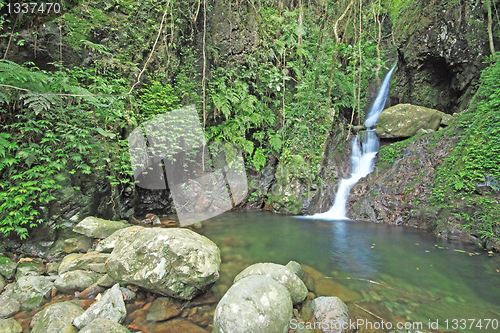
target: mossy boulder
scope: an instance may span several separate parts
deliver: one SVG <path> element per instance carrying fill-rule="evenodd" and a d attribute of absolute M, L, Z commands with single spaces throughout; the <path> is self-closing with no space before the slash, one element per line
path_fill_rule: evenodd
<path fill-rule="evenodd" d="M 196 295 L 210 288 L 219 278 L 220 252 L 217 246 L 211 240 L 188 229 L 174 228 L 138 228 L 131 230 L 119 239 L 119 246 L 115 247 L 106 264 L 108 275 L 117 282 L 128 284 L 133 284 L 164 295 L 187 300 L 191 299 Z"/>
<path fill-rule="evenodd" d="M 225 294 L 217 305 L 214 316 L 214 333 L 231 332 L 270 332 L 283 333 L 288 332 L 289 323 L 292 317 L 293 306 L 289 291 L 283 285 L 272 278 L 261 275 L 251 275 L 237 281 Z"/>
<path fill-rule="evenodd" d="M 378 121 L 376 132 L 377 136 L 383 138 L 405 138 L 413 136 L 420 130 L 432 130 L 434 131 L 438 129 L 444 114 L 443 112 L 425 107 L 408 104 L 398 104 L 398 105 L 385 109 L 381 114 Z"/>
<path fill-rule="evenodd" d="M 30 275 L 20 277 L 15 283 L 6 286 L 5 291 L 0 297 L 6 297 L 19 302 L 23 311 L 32 310 L 41 306 L 50 299 L 53 283 L 50 278 L 44 276 Z"/>
<path fill-rule="evenodd" d="M 61 333 L 76 333 L 78 330 L 72 324 L 73 320 L 77 317 L 84 313 L 80 306 L 70 301 L 65 302 L 59 302 L 48 306 L 36 314 L 33 318 L 33 326 L 32 333 L 60 332 Z"/>
<path fill-rule="evenodd" d="M 16 274 L 16 278 L 18 279 L 23 276 L 32 275 L 41 275 L 45 273 L 45 266 L 41 260 L 33 260 L 30 258 L 28 258 L 29 260 L 21 262 L 18 264 Z"/>
<path fill-rule="evenodd" d="M 103 239 L 109 236 L 116 231 L 131 226 L 123 221 L 115 221 L 107 220 L 95 217 L 87 217 L 84 219 L 73 228 L 73 231 L 77 233 L 82 234 L 88 237 Z"/>

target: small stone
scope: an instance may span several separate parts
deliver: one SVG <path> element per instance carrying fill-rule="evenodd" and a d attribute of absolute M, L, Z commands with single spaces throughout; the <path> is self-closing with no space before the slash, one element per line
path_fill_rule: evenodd
<path fill-rule="evenodd" d="M 88 267 L 89 269 L 95 272 L 105 274 L 107 273 L 106 268 L 104 263 L 91 263 L 93 264 L 89 264 Z"/>
<path fill-rule="evenodd" d="M 120 289 L 122 292 L 124 296 L 124 300 L 128 303 L 133 302 L 136 298 L 136 293 L 131 290 L 127 288 L 120 287 Z"/>

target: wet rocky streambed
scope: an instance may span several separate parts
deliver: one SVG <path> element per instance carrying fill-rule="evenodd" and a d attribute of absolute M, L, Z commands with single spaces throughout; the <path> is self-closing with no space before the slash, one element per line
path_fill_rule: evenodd
<path fill-rule="evenodd" d="M 173 287 L 159 294 L 125 283 L 119 288 L 112 279 L 106 281 L 106 268 L 115 267 L 117 272 L 123 271 L 127 263 L 117 262 L 104 250 L 109 244 L 104 241 L 89 249 L 102 252 L 77 253 L 83 239 L 66 241 L 66 252 L 72 252 L 60 263 L 41 262 L 36 258 L 3 258 L 0 264 L 0 273 L 6 278 L 4 291 L 0 297 L 0 316 L 9 317 L 9 321 L 2 320 L 0 332 L 29 332 L 43 321 L 60 321 L 72 311 L 72 318 L 77 318 L 82 332 L 127 332 L 119 329 L 127 327 L 130 332 L 212 332 L 214 314 L 218 302 L 233 284 L 235 277 L 249 266 L 258 263 L 273 263 L 285 265 L 291 261 L 298 262 L 306 273 L 302 278 L 308 290 L 307 300 L 294 305 L 291 332 L 304 317 L 304 304 L 322 296 L 337 296 L 347 305 L 351 322 L 358 322 L 358 332 L 388 332 L 396 329 L 397 323 L 434 332 L 496 332 L 500 326 L 500 256 L 466 244 L 443 240 L 417 229 L 352 221 L 334 221 L 302 219 L 263 212 L 227 212 L 204 222 L 203 227 L 195 231 L 214 242 L 220 250 L 220 276 L 210 273 L 210 265 L 204 268 L 204 285 Z M 104 299 L 115 304 L 114 296 L 125 302 L 123 311 L 118 310 L 122 327 L 115 327 L 107 320 L 84 319 L 82 313 Z M 29 305 L 20 295 L 20 291 L 48 288 L 41 299 L 34 297 Z M 40 311 L 61 302 L 65 302 L 61 309 L 52 308 L 52 318 Z M 190 262 L 216 260 L 205 254 L 205 258 L 199 253 Z M 90 287 L 83 290 L 75 282 L 84 279 Z M 148 254 L 138 250 L 140 260 L 148 261 Z M 204 288 L 209 291 L 190 299 L 192 295 Z M 70 324 L 64 332 L 79 331 Z M 85 324 L 85 320 L 93 321 L 94 328 Z M 118 249 L 122 241 L 116 241 L 112 245 Z M 162 221 L 174 227 L 174 222 Z M 181 250 L 183 235 L 179 236 Z M 128 227 L 134 233 L 136 227 Z M 13 299 L 19 300 L 17 307 Z"/>

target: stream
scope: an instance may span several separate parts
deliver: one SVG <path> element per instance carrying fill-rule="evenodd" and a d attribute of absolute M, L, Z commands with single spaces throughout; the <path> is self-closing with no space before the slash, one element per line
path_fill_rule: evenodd
<path fill-rule="evenodd" d="M 213 289 L 220 295 L 227 290 L 235 276 L 248 265 L 260 262 L 272 262 L 285 265 L 291 260 L 310 267 L 309 272 L 315 278 L 317 295 L 337 296 L 344 300 L 355 318 L 373 322 L 405 322 L 409 325 L 421 322 L 422 328 L 442 332 L 496 332 L 500 326 L 500 258 L 497 253 L 490 257 L 488 252 L 471 245 L 440 239 L 422 230 L 398 226 L 384 225 L 346 220 L 325 220 L 301 219 L 264 212 L 241 211 L 226 213 L 204 222 L 203 234 L 215 242 L 221 250 L 221 277 Z M 364 328 L 359 332 L 385 332 L 390 330 Z M 324 279 L 324 275 L 335 279 Z"/>

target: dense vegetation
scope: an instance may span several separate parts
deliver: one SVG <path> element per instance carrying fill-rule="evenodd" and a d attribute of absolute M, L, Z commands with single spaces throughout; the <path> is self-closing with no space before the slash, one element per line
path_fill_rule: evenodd
<path fill-rule="evenodd" d="M 105 175 L 112 189 L 111 204 L 116 206 L 123 191 L 133 182 L 126 139 L 133 129 L 155 116 L 185 105 L 196 104 L 207 140 L 232 142 L 242 149 L 247 169 L 263 170 L 271 156 L 276 156 L 283 167 L 290 164 L 299 157 L 304 162 L 311 181 L 320 184 L 319 174 L 328 135 L 336 129 L 340 116 L 352 124 L 360 124 L 371 98 L 370 84 L 377 83 L 396 59 L 394 36 L 400 40 L 411 27 L 414 9 L 409 1 L 323 1 L 319 3 L 255 1 L 228 3 L 192 1 L 168 2 L 121 0 L 111 2 L 93 1 L 83 4 L 71 3 L 58 15 L 14 16 L 2 12 L 0 27 L 7 42 L 4 59 L 13 48 L 36 42 L 42 23 L 56 35 L 55 51 L 60 61 L 68 54 L 85 54 L 85 64 L 57 61 L 39 68 L 32 62 L 17 64 L 6 60 L 0 61 L 0 118 L 4 130 L 0 134 L 0 231 L 5 235 L 14 234 L 25 239 L 29 229 L 43 222 L 58 190 L 65 186 L 75 186 L 75 176 L 84 180 L 95 174 Z M 499 71 L 497 62 L 483 73 L 483 85 L 474 110 L 469 113 L 471 127 L 467 128 L 463 143 L 450 158 L 462 161 L 453 177 L 461 179 L 443 178 L 443 194 L 451 185 L 455 191 L 472 191 L 474 182 L 482 181 L 483 174 L 491 184 L 498 182 L 498 144 L 498 86 L 494 84 L 494 75 Z M 253 44 L 237 52 L 232 44 L 233 22 L 240 26 L 235 33 L 255 36 Z M 224 12 L 228 13 L 229 29 L 212 24 L 212 30 L 207 30 L 207 21 L 217 22 Z M 485 210 L 483 220 L 487 230 L 495 217 Z M 22 29 L 31 31 L 30 36 L 12 33 Z M 0 0 L 0 8 L 7 4 Z M 223 30 L 219 37 L 217 29 Z"/>

